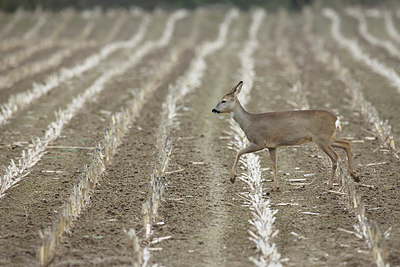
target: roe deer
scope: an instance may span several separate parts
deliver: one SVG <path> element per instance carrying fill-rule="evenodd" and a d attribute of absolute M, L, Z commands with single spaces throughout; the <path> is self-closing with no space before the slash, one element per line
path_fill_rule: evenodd
<path fill-rule="evenodd" d="M 212 110 L 213 113 L 229 113 L 242 129 L 250 143 L 247 147 L 237 152 L 236 158 L 231 171 L 231 182 L 235 183 L 236 171 L 239 159 L 243 154 L 255 152 L 263 149 L 268 148 L 271 160 L 274 179 L 273 190 L 275 191 L 279 190 L 276 169 L 276 152 L 278 147 L 283 146 L 287 146 L 298 145 L 312 141 L 322 149 L 330 158 L 332 162 L 332 172 L 329 181 L 329 188 L 333 187 L 333 181 L 337 167 L 338 155 L 332 148 L 333 147 L 344 149 L 347 154 L 349 171 L 355 181 L 360 181 L 354 169 L 353 157 L 351 149 L 350 143 L 345 141 L 336 139 L 334 136 L 336 128 L 340 128 L 340 122 L 338 117 L 327 111 L 323 110 L 302 110 L 279 112 L 272 112 L 257 114 L 252 114 L 246 111 L 242 106 L 237 97 L 242 87 L 243 82 L 241 80 L 229 93 L 222 97 L 221 101 Z"/>

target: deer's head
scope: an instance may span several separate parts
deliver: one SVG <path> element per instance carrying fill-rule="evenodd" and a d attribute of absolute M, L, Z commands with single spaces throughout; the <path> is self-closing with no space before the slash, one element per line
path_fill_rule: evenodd
<path fill-rule="evenodd" d="M 218 113 L 216 114 L 223 113 L 229 113 L 233 111 L 237 102 L 237 96 L 240 92 L 244 81 L 240 81 L 237 85 L 233 87 L 229 93 L 222 97 L 219 103 L 212 110 L 213 113 Z"/>

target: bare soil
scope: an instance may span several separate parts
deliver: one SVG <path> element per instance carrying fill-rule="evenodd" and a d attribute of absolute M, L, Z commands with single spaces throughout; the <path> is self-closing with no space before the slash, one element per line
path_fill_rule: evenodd
<path fill-rule="evenodd" d="M 157 141 L 162 108 L 168 93 L 168 89 L 188 68 L 200 44 L 214 39 L 228 9 L 219 7 L 190 13 L 188 17 L 177 23 L 171 42 L 166 47 L 152 51 L 123 76 L 113 78 L 103 91 L 85 105 L 64 128 L 61 136 L 47 150 L 46 154 L 21 182 L 9 190 L 0 201 L 0 266 L 38 266 L 37 249 L 40 243 L 39 231 L 53 223 L 85 165 L 90 163 L 94 146 L 100 141 L 111 115 L 125 107 L 156 73 L 160 64 L 167 59 L 173 49 L 180 46 L 191 34 L 195 36 L 191 45 L 183 50 L 173 68 L 160 82 L 151 100 L 145 103 L 139 117 L 133 121 L 118 151 L 92 195 L 89 205 L 74 222 L 70 232 L 64 234 L 51 266 L 130 266 L 133 258 L 132 249 L 127 247 L 123 229 L 134 228 L 144 241 L 142 205 L 148 196 L 150 176 L 157 161 Z M 172 237 L 155 245 L 158 249 L 151 252 L 150 263 L 168 266 L 252 266 L 249 257 L 257 256 L 256 246 L 248 238 L 250 209 L 237 194 L 249 190 L 241 181 L 231 184 L 228 176 L 236 153 L 228 148 L 229 116 L 211 114 L 211 110 L 219 100 L 241 77 L 238 53 L 246 44 L 252 13 L 243 11 L 230 27 L 225 47 L 206 59 L 207 69 L 200 86 L 185 98 L 178 117 L 179 125 L 171 131 L 173 151 L 166 178 L 167 185 L 158 214 L 158 221 L 164 223 L 154 227 L 154 237 Z M 362 180 L 355 188 L 366 207 L 366 216 L 377 223 L 383 232 L 391 228 L 386 261 L 392 266 L 400 266 L 400 198 L 399 161 L 380 147 L 378 140 L 371 140 L 370 126 L 351 104 L 344 85 L 329 69 L 317 62 L 301 32 L 305 19 L 301 14 L 289 14 L 289 25 L 282 34 L 289 42 L 289 56 L 302 73 L 295 80 L 277 51 L 281 45 L 277 39 L 278 14 L 268 13 L 258 33 L 259 48 L 254 53 L 256 79 L 246 109 L 253 113 L 294 109 L 289 100 L 294 98 L 290 88 L 297 79 L 303 83 L 302 93 L 312 109 L 327 109 L 341 115 L 343 129 L 336 137 L 351 141 L 357 170 Z M 267 151 L 260 152 L 266 198 L 271 200 L 272 209 L 278 210 L 274 227 L 280 233 L 270 241 L 275 242 L 284 266 L 374 266 L 375 262 L 365 240 L 349 232 L 357 222 L 354 212 L 348 209 L 345 196 L 327 192 L 327 180 L 330 173 L 330 162 L 314 144 L 278 149 L 279 192 L 271 192 L 272 178 Z M 32 137 L 42 137 L 48 124 L 55 120 L 54 112 L 65 107 L 76 96 L 81 93 L 108 69 L 122 63 L 133 50 L 115 52 L 92 70 L 56 88 L 15 115 L 0 131 L 0 164 L 6 166 L 27 148 Z M 396 143 L 400 143 L 400 121 L 396 115 L 400 112 L 400 95 L 387 81 L 356 61 L 331 38 L 329 20 L 322 16 L 320 10 L 313 10 L 315 16 L 313 32 L 327 41 L 326 49 L 337 56 L 363 86 L 365 97 L 374 104 L 382 118 L 391 124 Z M 155 13 L 143 42 L 158 39 L 162 34 L 169 12 Z M 0 103 L 4 103 L 12 94 L 29 89 L 32 81 L 40 81 L 55 69 L 39 74 L 0 92 Z M 365 50 L 399 71 L 396 61 L 383 51 L 367 44 L 360 36 L 359 41 Z M 115 40 L 127 39 L 137 31 L 140 19 L 129 16 Z M 112 27 L 112 21 L 103 14 L 91 37 L 99 42 Z M 72 66 L 96 51 L 99 47 L 75 52 L 62 66 Z M 347 36 L 358 36 L 353 22 L 342 12 L 343 22 L 342 33 Z M 16 25 L 15 37 L 20 37 L 34 19 L 30 16 Z M 290 179 L 306 179 L 305 185 L 295 186 Z M 383 24 L 378 20 L 373 22 L 374 35 Z M 77 19 L 71 25 L 84 27 L 83 19 Z M 46 56 L 43 52 L 32 57 L 26 63 Z M 73 32 L 64 32 L 64 38 L 74 37 Z M 342 161 L 346 165 L 346 155 L 339 150 Z M 42 32 L 52 32 L 47 26 Z"/>

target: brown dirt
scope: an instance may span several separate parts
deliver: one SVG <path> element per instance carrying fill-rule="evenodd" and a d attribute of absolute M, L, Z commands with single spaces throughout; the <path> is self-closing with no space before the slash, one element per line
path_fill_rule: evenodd
<path fill-rule="evenodd" d="M 365 143 L 356 143 L 358 168 L 362 175 L 362 183 L 374 185 L 377 189 L 373 190 L 363 187 L 356 188 L 366 205 L 367 217 L 377 222 L 383 232 L 392 227 L 390 237 L 387 243 L 389 256 L 388 262 L 395 266 L 400 265 L 400 244 L 398 241 L 400 237 L 400 226 L 398 220 L 400 215 L 398 206 L 399 192 L 395 189 L 399 187 L 399 181 L 398 177 L 399 169 L 399 161 L 393 157 L 385 153 L 379 152 L 379 143 L 376 141 L 365 141 Z M 374 104 L 383 120 L 388 120 L 392 126 L 392 130 L 397 146 L 400 141 L 400 132 L 399 121 L 397 116 L 392 115 L 400 112 L 400 95 L 385 79 L 362 66 L 362 64 L 355 62 L 351 62 L 351 56 L 342 49 L 341 54 L 347 55 L 340 58 L 352 69 L 354 69 L 354 76 L 362 83 L 365 96 L 368 100 Z M 349 120 L 349 127 L 352 131 L 350 135 L 360 139 L 371 134 L 366 133 L 364 129 L 368 129 L 369 125 L 363 121 L 359 114 L 352 111 L 349 105 L 340 100 L 340 93 L 334 90 L 328 92 L 336 96 L 337 102 L 341 103 L 342 109 L 347 111 L 346 120 Z M 371 166 L 367 166 L 368 163 L 378 163 L 381 162 L 387 162 L 387 164 Z M 371 50 L 364 50 L 371 54 Z"/>
<path fill-rule="evenodd" d="M 186 97 L 178 117 L 179 125 L 171 131 L 174 151 L 167 171 L 184 170 L 166 176 L 167 184 L 164 200 L 159 208 L 158 220 L 165 223 L 154 228 L 154 237 L 173 236 L 156 245 L 161 251 L 151 251 L 150 263 L 174 266 L 252 266 L 249 258 L 258 254 L 247 233 L 251 213 L 237 194 L 249 190 L 243 182 L 229 183 L 229 172 L 236 152 L 229 150 L 225 132 L 229 130 L 228 116 L 216 116 L 210 112 L 221 96 L 240 79 L 238 53 L 246 42 L 251 18 L 249 12 L 241 12 L 240 18 L 234 21 L 229 31 L 227 46 L 206 59 L 208 66 L 200 87 Z M 195 42 L 180 55 L 178 62 L 160 84 L 152 99 L 145 104 L 139 116 L 132 124 L 120 147 L 93 194 L 89 205 L 73 224 L 70 233 L 64 235 L 51 266 L 130 265 L 133 255 L 131 249 L 127 247 L 123 229 L 134 228 L 143 241 L 142 204 L 147 198 L 150 175 L 157 160 L 158 149 L 156 144 L 162 107 L 170 86 L 187 70 L 199 44 L 206 40 L 214 40 L 227 9 L 205 9 L 202 19 L 195 25 L 193 13 L 178 24 L 171 42 L 166 48 L 153 51 L 125 75 L 115 78 L 66 125 L 61 136 L 51 145 L 92 147 L 100 141 L 111 114 L 121 110 L 154 74 L 161 62 L 194 31 L 198 31 Z M 374 261 L 364 240 L 337 229 L 353 230 L 356 219 L 353 212 L 347 208 L 345 197 L 326 192 L 326 183 L 330 170 L 327 160 L 313 144 L 297 147 L 283 148 L 278 151 L 278 166 L 281 192 L 270 192 L 271 182 L 270 164 L 266 152 L 260 152 L 266 198 L 271 199 L 272 208 L 278 210 L 274 227 L 280 232 L 272 241 L 276 244 L 285 266 L 374 266 Z M 386 241 L 391 266 L 400 266 L 399 182 L 400 162 L 390 155 L 380 151 L 378 141 L 364 139 L 372 135 L 364 130 L 370 127 L 350 104 L 344 85 L 328 70 L 316 61 L 303 37 L 301 27 L 305 19 L 300 15 L 290 14 L 290 27 L 283 33 L 290 43 L 289 55 L 301 71 L 300 79 L 305 86 L 303 92 L 312 108 L 325 108 L 341 115 L 344 129 L 336 136 L 364 141 L 352 143 L 356 164 L 362 183 L 376 186 L 373 190 L 356 184 L 356 191 L 366 205 L 367 217 L 377 222 L 383 232 L 392 227 L 390 239 Z M 31 173 L 0 200 L 0 266 L 37 266 L 36 251 L 40 241 L 38 231 L 54 222 L 85 164 L 91 163 L 91 150 L 70 148 L 60 149 L 49 148 L 41 161 L 31 169 Z M 258 36 L 261 45 L 254 54 L 256 78 L 247 108 L 251 112 L 286 110 L 294 108 L 285 100 L 293 98 L 289 89 L 294 81 L 276 52 L 280 44 L 276 38 L 277 14 L 269 13 L 261 27 Z M 10 144 L 20 141 L 29 141 L 32 136 L 41 136 L 49 123 L 54 120 L 54 111 L 66 106 L 72 98 L 82 92 L 108 68 L 122 62 L 131 51 L 120 51 L 91 71 L 57 88 L 16 115 L 0 130 L 0 144 Z M 316 13 L 314 33 L 328 40 L 327 49 L 338 56 L 343 63 L 353 71 L 354 77 L 362 83 L 365 97 L 374 104 L 382 118 L 390 121 L 396 142 L 400 143 L 400 120 L 394 115 L 399 113 L 400 94 L 383 79 L 357 62 L 331 38 L 327 19 Z M 144 40 L 156 40 L 165 25 L 167 14 L 156 14 Z M 11 158 L 18 157 L 24 147 L 2 146 L 0 150 L 0 164 L 7 167 Z M 139 20 L 130 17 L 116 38 L 125 39 L 137 30 Z M 13 93 L 23 91 L 33 80 L 28 79 L 11 90 L 3 90 L 0 99 L 1 104 Z M 391 64 L 395 61 L 359 39 L 368 52 Z M 94 51 L 90 50 L 70 57 L 63 65 L 74 64 Z M 293 187 L 287 179 L 307 178 L 308 186 Z M 355 25 L 341 28 L 346 36 L 357 35 Z M 17 36 L 25 25 L 29 18 L 18 24 Z M 92 37 L 102 39 L 98 27 Z M 388 162 L 382 165 L 368 166 L 371 162 Z M 111 23 L 110 19 L 104 19 L 102 28 Z M 72 23 L 83 26 L 82 19 Z M 61 173 L 47 173 L 42 171 L 61 171 Z M 347 17 L 343 22 L 351 24 Z M 70 31 L 66 36 L 74 36 Z M 303 212 L 318 213 L 312 215 Z"/>
<path fill-rule="evenodd" d="M 278 149 L 278 171 L 281 193 L 271 193 L 272 208 L 279 210 L 276 216 L 275 227 L 281 231 L 275 240 L 279 251 L 285 259 L 288 266 L 326 265 L 332 266 L 338 263 L 354 266 L 371 264 L 370 260 L 356 250 L 366 250 L 364 243 L 338 230 L 340 228 L 351 230 L 355 220 L 354 215 L 347 210 L 343 199 L 335 195 L 326 193 L 326 182 L 331 170 L 323 165 L 321 159 L 311 157 L 318 154 L 318 149 L 313 145 L 303 145 L 303 146 Z M 265 27 L 260 29 L 270 34 L 262 34 L 261 41 L 263 43 L 269 40 L 268 46 L 264 49 L 258 51 L 256 57 L 260 62 L 255 70 L 265 81 L 255 82 L 251 97 L 252 101 L 248 105 L 251 112 L 274 111 L 280 111 L 294 109 L 286 100 L 293 99 L 289 90 L 295 80 L 288 73 L 287 68 L 275 53 L 278 44 L 274 40 L 276 26 L 271 29 Z M 315 70 L 306 70 L 307 63 L 303 66 L 297 66 L 302 70 L 300 79 L 306 86 L 304 94 L 313 108 L 324 108 L 325 98 L 316 82 L 325 81 L 322 75 L 315 76 Z M 300 32 L 302 28 L 291 25 L 291 31 L 284 31 L 290 38 L 290 44 L 295 44 L 296 32 Z M 287 179 L 299 179 L 307 178 L 305 186 L 293 186 Z M 262 167 L 270 167 L 268 153 L 262 152 Z M 269 16 L 266 25 L 273 25 L 277 20 L 277 16 Z M 293 51 L 289 51 L 293 60 L 300 56 Z M 269 171 L 263 174 L 269 179 L 273 179 Z M 311 99 L 314 90 L 318 99 Z M 303 212 L 317 213 L 317 215 L 310 215 Z M 273 183 L 267 182 L 266 186 L 270 187 Z M 312 82 L 308 80 L 312 78 Z"/>
<path fill-rule="evenodd" d="M 232 185 L 229 179 L 229 169 L 234 152 L 226 150 L 226 144 L 219 139 L 222 132 L 228 130 L 229 124 L 224 120 L 218 120 L 211 110 L 218 100 L 226 91 L 226 85 L 235 83 L 236 78 L 231 74 L 236 74 L 240 66 L 236 53 L 242 48 L 247 35 L 246 29 L 250 26 L 250 19 L 248 15 L 243 15 L 242 20 L 234 22 L 232 26 L 232 33 L 228 40 L 226 48 L 212 56 L 207 61 L 209 67 L 204 77 L 202 85 L 185 101 L 187 110 L 180 119 L 180 125 L 172 135 L 174 140 L 174 150 L 172 170 L 183 168 L 184 172 L 171 176 L 165 193 L 166 203 L 160 212 L 161 220 L 165 222 L 165 226 L 157 228 L 155 235 L 160 236 L 173 235 L 171 239 L 160 244 L 163 250 L 154 254 L 154 262 L 159 262 L 171 266 L 188 266 L 194 262 L 198 265 L 207 266 L 244 266 L 250 263 L 248 257 L 254 255 L 254 246 L 246 237 L 247 221 L 250 217 L 245 208 L 241 207 L 241 202 L 237 193 L 243 185 L 239 183 Z M 196 161 L 204 164 L 197 165 Z"/>

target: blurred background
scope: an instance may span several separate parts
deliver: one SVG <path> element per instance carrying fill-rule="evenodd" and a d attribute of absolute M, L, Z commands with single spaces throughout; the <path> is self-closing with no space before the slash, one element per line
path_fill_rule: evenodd
<path fill-rule="evenodd" d="M 86 9 L 98 6 L 104 8 L 104 9 L 122 7 L 120 8 L 135 6 L 150 10 L 159 7 L 167 9 L 178 8 L 194 8 L 202 5 L 219 4 L 231 4 L 243 9 L 247 9 L 255 6 L 259 7 L 263 7 L 269 10 L 275 10 L 282 8 L 293 11 L 299 10 L 305 5 L 317 3 L 325 6 L 346 5 L 363 5 L 390 4 L 400 1 L 390 0 L 319 0 L 234 0 L 0 0 L 0 9 L 7 12 L 12 12 L 19 8 L 30 10 L 40 7 L 46 10 L 52 10 L 56 11 L 68 7 L 72 7 L 76 9 Z"/>

